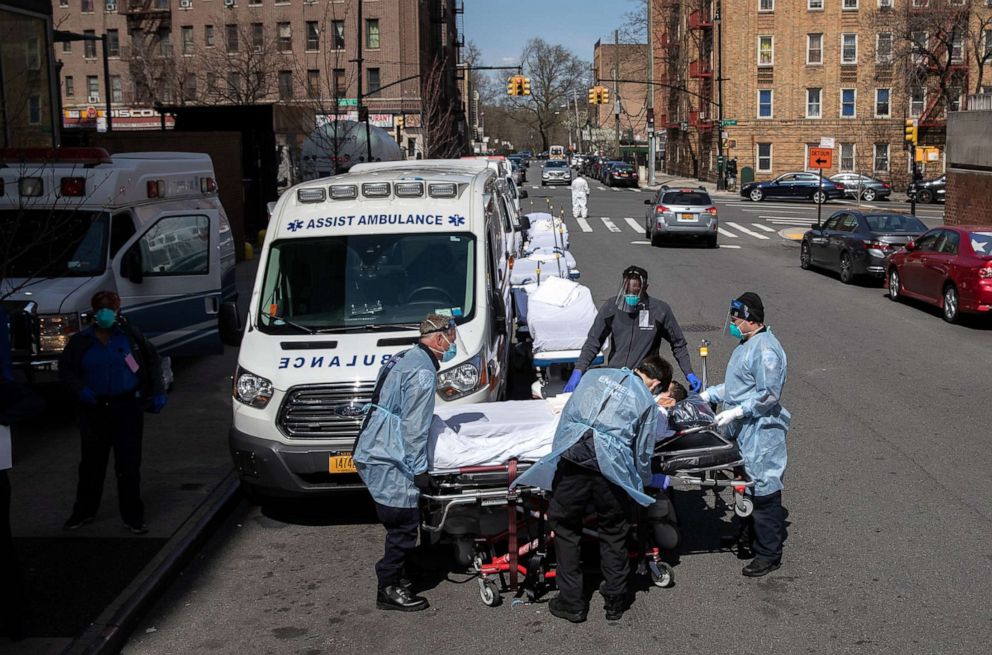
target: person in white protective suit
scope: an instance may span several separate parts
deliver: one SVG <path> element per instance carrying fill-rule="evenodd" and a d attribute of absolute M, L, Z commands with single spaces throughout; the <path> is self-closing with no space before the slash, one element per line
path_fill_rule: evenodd
<path fill-rule="evenodd" d="M 572 204 L 573 218 L 585 218 L 588 216 L 587 207 L 587 201 L 590 190 L 589 185 L 580 172 L 571 183 Z"/>

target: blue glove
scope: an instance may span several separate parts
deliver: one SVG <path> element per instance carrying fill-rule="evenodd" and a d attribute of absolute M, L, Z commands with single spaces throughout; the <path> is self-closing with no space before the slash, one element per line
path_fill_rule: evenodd
<path fill-rule="evenodd" d="M 690 391 L 694 393 L 698 392 L 702 387 L 702 383 L 699 379 L 694 373 L 690 372 L 686 377 L 689 383 L 690 387 Z"/>
<path fill-rule="evenodd" d="M 651 481 L 649 486 L 661 490 L 667 489 L 670 485 L 670 479 L 668 475 L 657 473 L 652 475 Z"/>
<path fill-rule="evenodd" d="M 155 394 L 152 399 L 152 413 L 160 413 L 165 406 L 167 399 L 165 394 Z"/>
<path fill-rule="evenodd" d="M 575 369 L 572 373 L 567 383 L 564 388 L 564 393 L 570 393 L 574 391 L 578 385 L 583 373 L 580 369 Z"/>
<path fill-rule="evenodd" d="M 94 392 L 88 388 L 84 388 L 79 394 L 79 398 L 82 403 L 89 405 L 97 405 L 97 400 L 96 396 Z"/>

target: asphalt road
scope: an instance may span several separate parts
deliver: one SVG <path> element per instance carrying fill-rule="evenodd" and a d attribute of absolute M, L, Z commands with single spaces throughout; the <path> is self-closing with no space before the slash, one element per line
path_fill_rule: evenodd
<path fill-rule="evenodd" d="M 242 507 L 154 609 L 127 647 L 127 653 L 217 652 L 330 653 L 626 652 L 843 653 L 986 653 L 992 634 L 988 589 L 992 588 L 992 492 L 983 477 L 992 466 L 988 437 L 992 326 L 988 321 L 949 326 L 928 308 L 890 302 L 878 285 L 843 286 L 834 276 L 799 269 L 797 244 L 779 238 L 780 221 L 811 222 L 816 206 L 782 203 L 752 204 L 729 195 L 719 197 L 723 248 L 650 247 L 642 231 L 645 192 L 600 190 L 593 184 L 588 223 L 580 226 L 565 209 L 583 279 L 598 300 L 615 295 L 620 269 L 631 263 L 649 270 L 650 292 L 672 304 L 693 348 L 704 338 L 711 340 L 709 378 L 719 380 L 735 341 L 721 334 L 729 300 L 749 289 L 763 296 L 767 321 L 789 355 L 789 378 L 783 401 L 793 415 L 785 496 L 791 523 L 782 569 L 760 580 L 743 579 L 736 556 L 719 550 L 716 537 L 730 528 L 728 511 L 713 507 L 713 494 L 681 491 L 676 498 L 688 550 L 677 567 L 675 588 L 643 590 L 623 620 L 608 625 L 595 595 L 589 622 L 576 626 L 551 617 L 544 604 L 487 608 L 480 603 L 476 581 L 453 573 L 424 592 L 433 607 L 421 614 L 386 613 L 375 610 L 373 563 L 380 556 L 382 531 L 361 496 L 290 507 Z M 567 191 L 529 188 L 531 207 L 568 207 Z M 940 222 L 939 209 L 928 208 L 929 223 Z"/>

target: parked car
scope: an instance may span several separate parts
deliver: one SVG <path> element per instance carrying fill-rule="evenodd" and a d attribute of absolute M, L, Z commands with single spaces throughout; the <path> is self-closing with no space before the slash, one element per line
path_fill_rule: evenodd
<path fill-rule="evenodd" d="M 756 202 L 772 198 L 799 199 L 807 199 L 818 203 L 822 203 L 834 198 L 842 198 L 845 193 L 845 185 L 832 181 L 828 178 L 821 179 L 817 174 L 806 172 L 793 172 L 784 174 L 772 180 L 761 182 L 753 182 L 742 185 L 740 195 Z"/>
<path fill-rule="evenodd" d="M 546 160 L 542 168 L 541 177 L 541 182 L 542 186 L 556 184 L 569 185 L 571 182 L 571 170 L 565 160 Z"/>
<path fill-rule="evenodd" d="M 652 245 L 657 246 L 666 238 L 683 236 L 703 239 L 708 247 L 715 248 L 718 244 L 718 212 L 705 188 L 673 188 L 663 185 L 654 197 L 644 200 L 645 204 L 652 206 L 646 211 L 645 222 L 645 237 L 651 240 Z"/>
<path fill-rule="evenodd" d="M 638 173 L 631 164 L 622 163 L 613 166 L 608 169 L 605 179 L 605 183 L 609 186 L 617 186 L 638 187 Z"/>
<path fill-rule="evenodd" d="M 606 185 L 611 168 L 624 164 L 624 162 L 613 160 L 607 160 L 602 163 L 599 169 L 598 180 Z"/>
<path fill-rule="evenodd" d="M 927 181 L 911 182 L 907 189 L 907 197 L 911 200 L 915 194 L 917 202 L 926 204 L 945 201 L 946 197 L 946 176 L 942 176 L 936 179 Z"/>
<path fill-rule="evenodd" d="M 876 178 L 861 174 L 846 172 L 832 176 L 830 180 L 844 185 L 846 196 L 857 199 L 858 197 L 867 202 L 888 198 L 892 192 L 892 188 L 890 184 Z"/>
<path fill-rule="evenodd" d="M 892 255 L 888 266 L 887 283 L 890 299 L 914 298 L 941 308 L 943 317 L 948 322 L 957 322 L 962 313 L 992 314 L 992 226 L 960 226 L 956 225 L 934 228 L 909 243 L 901 250 Z"/>
<path fill-rule="evenodd" d="M 526 180 L 526 169 L 515 159 L 510 159 L 512 175 L 514 182 L 518 185 L 522 185 Z"/>
<path fill-rule="evenodd" d="M 914 216 L 892 213 L 867 213 L 851 210 L 834 212 L 820 227 L 815 225 L 805 233 L 801 244 L 800 263 L 802 269 L 822 268 L 839 272 L 841 281 L 847 284 L 852 283 L 860 275 L 871 275 L 883 280 L 890 255 L 927 230 L 926 226 Z"/>

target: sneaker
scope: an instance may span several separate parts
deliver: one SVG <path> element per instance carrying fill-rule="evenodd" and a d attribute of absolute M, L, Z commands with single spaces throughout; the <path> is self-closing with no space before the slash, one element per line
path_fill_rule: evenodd
<path fill-rule="evenodd" d="M 73 513 L 66 521 L 63 526 L 63 531 L 73 531 L 93 521 L 95 517 L 91 515 L 87 516 L 80 515 Z"/>
<path fill-rule="evenodd" d="M 550 613 L 555 616 L 569 621 L 573 623 L 580 623 L 585 621 L 588 613 L 584 610 L 579 611 L 568 609 L 560 596 L 556 596 L 555 598 L 551 599 L 548 605 Z"/>
<path fill-rule="evenodd" d="M 129 531 L 133 534 L 138 535 L 143 535 L 148 533 L 148 529 L 145 523 L 135 524 L 125 523 L 125 525 Z"/>
<path fill-rule="evenodd" d="M 424 598 L 412 595 L 409 590 L 399 585 L 391 585 L 377 591 L 376 608 L 383 610 L 394 610 L 411 612 L 424 610 L 429 607 L 428 601 Z"/>
<path fill-rule="evenodd" d="M 760 557 L 755 557 L 751 562 L 742 569 L 742 574 L 747 577 L 761 577 L 781 567 L 780 561 L 772 561 L 766 560 Z"/>

